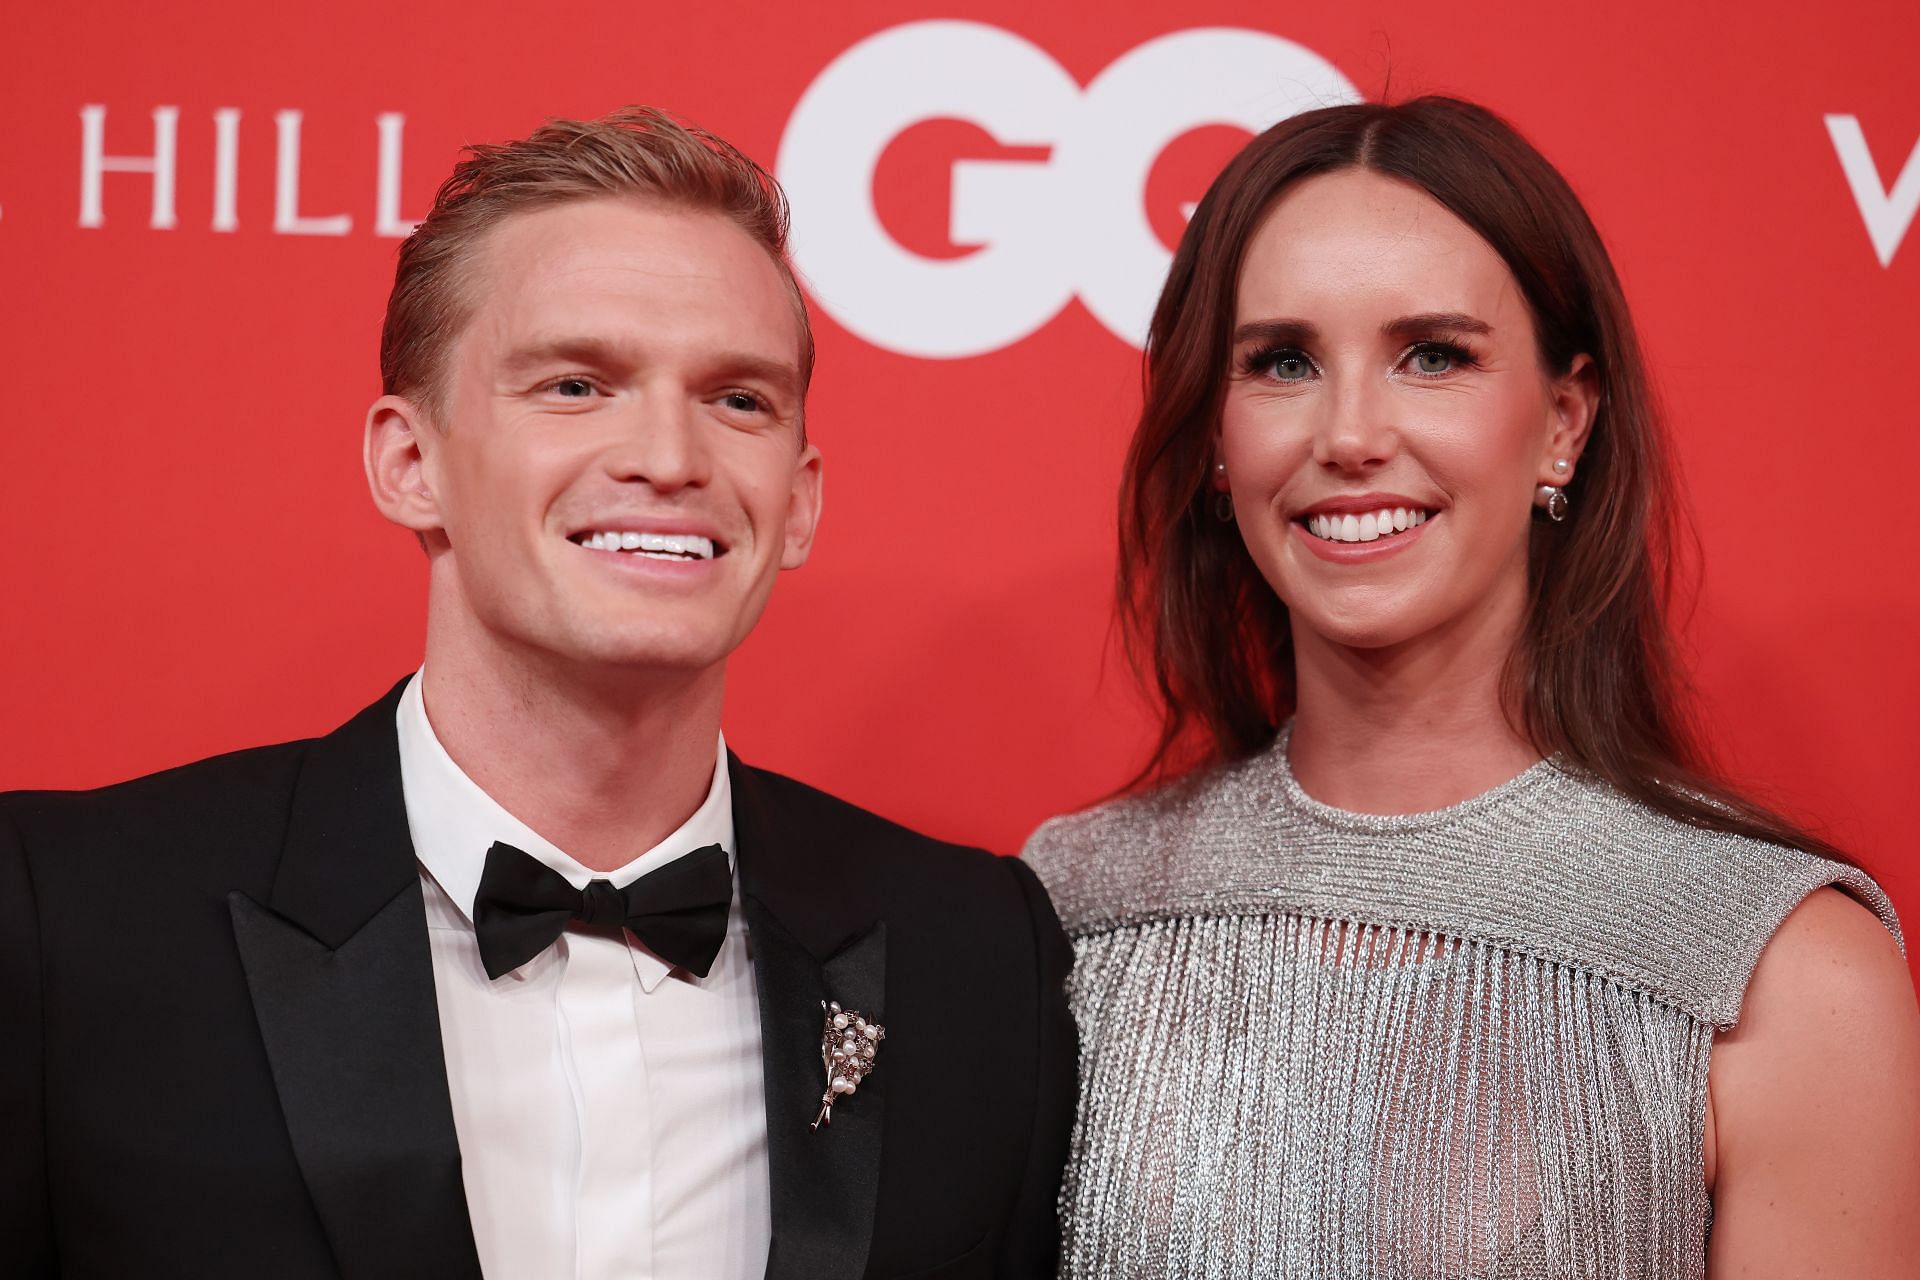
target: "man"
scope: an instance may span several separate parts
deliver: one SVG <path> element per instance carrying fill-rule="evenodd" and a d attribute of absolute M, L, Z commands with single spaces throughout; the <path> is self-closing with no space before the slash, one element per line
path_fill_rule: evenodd
<path fill-rule="evenodd" d="M 379 510 L 418 536 L 430 559 L 426 653 L 422 670 L 328 737 L 238 753 L 91 793 L 0 797 L 0 1274 L 22 1275 L 665 1277 L 1016 1276 L 1051 1274 L 1057 1187 L 1071 1114 L 1074 1044 L 1061 990 L 1068 949 L 1042 890 L 1020 863 L 937 843 L 727 755 L 720 730 L 726 660 L 758 619 L 777 574 L 806 560 L 820 510 L 821 458 L 803 430 L 812 338 L 785 251 L 785 203 L 772 179 L 725 142 L 636 108 L 596 122 L 553 122 L 523 141 L 474 149 L 402 251 L 382 342 L 383 393 L 366 421 L 365 468 Z"/>

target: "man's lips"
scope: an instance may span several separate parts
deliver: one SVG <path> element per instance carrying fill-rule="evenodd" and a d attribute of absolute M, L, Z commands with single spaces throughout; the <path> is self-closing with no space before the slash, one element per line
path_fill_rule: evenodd
<path fill-rule="evenodd" d="M 605 525 L 581 529 L 569 535 L 569 541 L 586 549 L 635 555 L 655 559 L 697 562 L 714 560 L 728 551 L 726 542 L 708 529 L 681 522 L 611 522 Z"/>

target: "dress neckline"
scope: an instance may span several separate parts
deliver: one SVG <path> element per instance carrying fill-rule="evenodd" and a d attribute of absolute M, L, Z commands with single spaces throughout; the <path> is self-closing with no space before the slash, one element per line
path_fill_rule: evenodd
<path fill-rule="evenodd" d="M 1290 720 L 1280 731 L 1269 751 L 1285 803 L 1302 817 L 1324 827 L 1345 832 L 1372 834 L 1395 834 L 1430 829 L 1484 813 L 1532 791 L 1554 777 L 1567 774 L 1557 755 L 1543 758 L 1508 779 L 1480 793 L 1442 808 L 1404 814 L 1376 814 L 1344 809 L 1312 798 L 1300 785 L 1291 768 L 1289 748 L 1292 724 Z"/>

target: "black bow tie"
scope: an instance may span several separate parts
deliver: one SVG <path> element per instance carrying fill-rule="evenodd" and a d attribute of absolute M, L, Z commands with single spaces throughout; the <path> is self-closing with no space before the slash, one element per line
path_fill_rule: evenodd
<path fill-rule="evenodd" d="M 617 889 L 606 879 L 594 879 L 583 889 L 575 889 L 564 877 L 519 849 L 497 841 L 488 851 L 472 914 L 483 964 L 491 979 L 510 972 L 552 945 L 571 919 L 601 927 L 630 929 L 647 948 L 666 962 L 705 978 L 725 938 L 732 886 L 727 856 L 718 843 L 697 849 Z"/>

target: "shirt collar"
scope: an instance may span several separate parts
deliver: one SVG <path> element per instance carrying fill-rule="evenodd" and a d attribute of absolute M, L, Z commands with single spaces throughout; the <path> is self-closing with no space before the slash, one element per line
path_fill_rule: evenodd
<path fill-rule="evenodd" d="M 422 671 L 414 674 L 398 703 L 396 723 L 405 804 L 416 857 L 468 925 L 488 849 L 498 840 L 513 845 L 562 876 L 577 889 L 600 877 L 620 887 L 698 848 L 719 843 L 734 865 L 735 838 L 725 736 L 719 736 L 712 783 L 703 802 L 683 824 L 655 845 L 614 871 L 599 872 L 586 868 L 501 806 L 464 772 L 439 742 L 424 707 Z M 649 993 L 671 969 L 647 951 L 634 947 L 636 970 Z"/>

